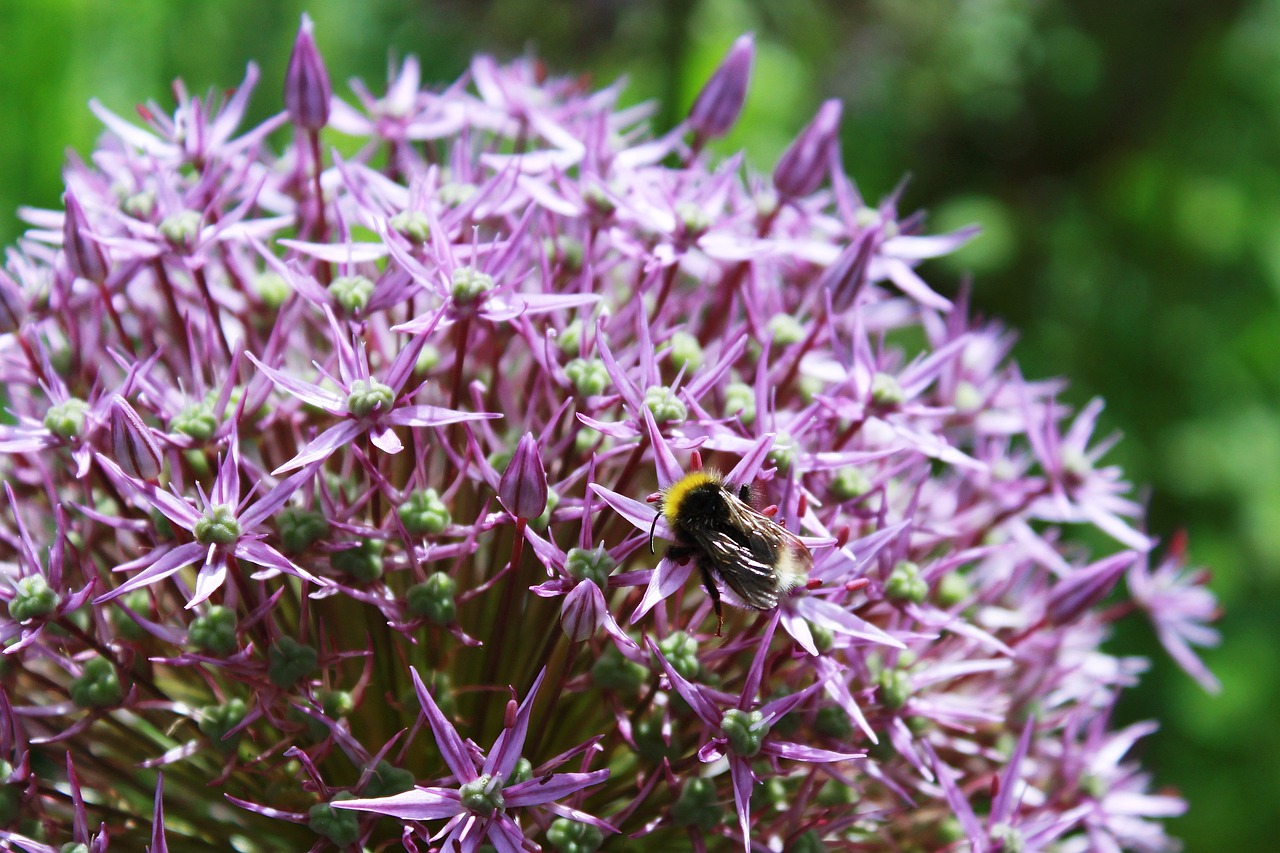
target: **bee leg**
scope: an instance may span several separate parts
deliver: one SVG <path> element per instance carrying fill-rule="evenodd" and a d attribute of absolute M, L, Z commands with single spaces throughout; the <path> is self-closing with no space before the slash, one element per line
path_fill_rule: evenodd
<path fill-rule="evenodd" d="M 663 557 L 677 564 L 685 564 L 695 553 L 693 549 L 683 546 L 673 544 L 668 545 Z"/>
<path fill-rule="evenodd" d="M 713 607 L 718 621 L 716 635 L 718 637 L 722 636 L 723 618 L 720 594 L 710 570 L 699 559 L 698 564 L 703 586 L 713 603 Z"/>

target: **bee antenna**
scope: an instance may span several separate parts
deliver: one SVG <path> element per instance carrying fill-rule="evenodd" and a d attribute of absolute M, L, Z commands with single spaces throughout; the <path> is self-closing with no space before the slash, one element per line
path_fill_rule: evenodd
<path fill-rule="evenodd" d="M 656 525 L 660 514 L 656 513 L 652 522 L 649 537 L 649 546 L 651 555 L 656 553 L 654 547 L 654 538 L 656 529 Z"/>

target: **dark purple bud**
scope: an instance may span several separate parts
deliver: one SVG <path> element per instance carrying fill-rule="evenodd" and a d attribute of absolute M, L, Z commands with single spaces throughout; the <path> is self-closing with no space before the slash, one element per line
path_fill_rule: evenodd
<path fill-rule="evenodd" d="M 74 275 L 99 284 L 105 281 L 109 270 L 109 262 L 101 246 L 86 233 L 86 218 L 83 210 L 73 194 L 69 192 L 64 195 L 65 212 L 63 230 L 63 248 L 69 267 Z"/>
<path fill-rule="evenodd" d="M 821 281 L 821 286 L 830 292 L 832 309 L 837 312 L 846 311 L 854 305 L 858 295 L 868 279 L 868 268 L 880 241 L 880 230 L 873 228 L 864 233 L 857 241 L 847 246 L 836 260 L 824 272 Z"/>
<path fill-rule="evenodd" d="M 1108 557 L 1089 567 L 1072 573 L 1053 588 L 1047 609 L 1046 618 L 1052 625 L 1064 625 L 1073 622 L 1082 614 L 1093 607 L 1109 594 L 1120 578 L 1139 556 L 1136 552 L 1128 551 Z"/>
<path fill-rule="evenodd" d="M 0 269 L 0 334 L 6 334 L 17 330 L 26 314 L 26 303 L 20 286 L 4 271 Z"/>
<path fill-rule="evenodd" d="M 736 121 L 743 107 L 750 77 L 754 54 L 753 35 L 747 34 L 737 39 L 723 61 L 702 89 L 691 108 L 688 121 L 695 134 L 702 139 L 717 138 L 727 133 Z"/>
<path fill-rule="evenodd" d="M 504 508 L 515 518 L 527 520 L 539 517 L 547 508 L 548 492 L 545 470 L 536 442 L 531 433 L 526 433 L 521 439 L 499 483 L 499 499 Z"/>
<path fill-rule="evenodd" d="M 797 137 L 783 154 L 776 165 L 773 176 L 775 186 L 784 199 L 806 196 L 816 190 L 821 184 L 838 153 L 838 131 L 843 107 L 839 100 L 832 99 L 824 102 L 813 120 Z"/>
<path fill-rule="evenodd" d="M 331 87 L 327 72 L 312 35 L 313 26 L 309 15 L 303 14 L 287 70 L 284 95 L 287 112 L 296 126 L 313 131 L 323 128 L 328 122 L 330 109 Z"/>
<path fill-rule="evenodd" d="M 113 460 L 128 476 L 152 481 L 160 475 L 163 465 L 162 452 L 150 429 L 125 399 L 116 394 L 112 402 L 110 417 L 110 434 L 114 456 Z"/>

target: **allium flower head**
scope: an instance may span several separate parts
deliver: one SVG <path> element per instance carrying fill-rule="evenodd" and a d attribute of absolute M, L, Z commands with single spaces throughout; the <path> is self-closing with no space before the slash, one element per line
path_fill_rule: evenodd
<path fill-rule="evenodd" d="M 1130 751 L 1156 724 L 1113 725 L 1111 710 L 1147 664 L 1103 650 L 1115 620 L 1146 614 L 1172 656 L 1207 688 L 1217 686 L 1193 650 L 1217 642 L 1205 573 L 1186 571 L 1180 544 L 1164 555 L 1096 429 L 1101 403 L 1071 409 L 1062 382 L 1028 382 L 1010 358 L 1011 334 L 970 316 L 967 294 L 921 276 L 920 262 L 960 247 L 975 231 L 927 234 L 900 194 L 867 203 L 840 163 L 841 104 L 827 101 L 767 175 L 704 150 L 740 116 L 755 46 L 739 38 L 677 129 L 651 138 L 646 107 L 620 107 L 620 85 L 593 92 L 534 63 L 478 57 L 458 83 L 423 86 L 417 61 L 405 59 L 386 85 L 336 95 L 304 17 L 273 118 L 241 128 L 257 69 L 225 98 L 175 90 L 174 109 L 147 104 L 137 125 L 93 102 L 107 132 L 91 156 L 68 163 L 63 211 L 22 210 L 31 227 L 0 268 L 0 482 L 0 847 L 34 851 L 502 850 L 1175 850 L 1161 822 L 1186 806 L 1172 793 L 1155 794 Z M 724 473 L 723 488 L 807 549 L 803 574 L 719 621 L 700 577 L 719 583 L 648 500 L 702 464 Z M 780 556 L 764 547 L 751 561 L 768 569 Z M 332 131 L 355 139 L 341 154 L 330 147 Z"/>

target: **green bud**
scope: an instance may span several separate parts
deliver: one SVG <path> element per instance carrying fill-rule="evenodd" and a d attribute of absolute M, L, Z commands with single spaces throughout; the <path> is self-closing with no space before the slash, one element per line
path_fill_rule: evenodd
<path fill-rule="evenodd" d="M 469 267 L 459 267 L 453 271 L 452 278 L 451 295 L 455 302 L 465 304 L 473 303 L 485 294 L 493 290 L 495 285 L 493 278 L 489 275 Z"/>
<path fill-rule="evenodd" d="M 289 298 L 293 291 L 288 281 L 282 276 L 274 272 L 266 272 L 256 277 L 251 284 L 252 289 L 268 308 L 277 309 Z"/>
<path fill-rule="evenodd" d="M 738 755 L 747 758 L 753 757 L 758 754 L 770 729 L 764 722 L 763 714 L 758 710 L 748 712 L 737 709 L 729 709 L 724 713 L 721 724 L 721 730 L 728 740 L 730 748 Z"/>
<path fill-rule="evenodd" d="M 85 843 L 67 842 L 60 846 L 58 853 L 90 853 L 90 848 Z"/>
<path fill-rule="evenodd" d="M 141 220 L 150 220 L 155 208 L 155 195 L 153 191 L 147 190 L 128 195 L 121 201 L 121 209 L 129 215 Z"/>
<path fill-rule="evenodd" d="M 972 594 L 972 588 L 963 574 L 953 571 L 944 575 L 939 579 L 936 590 L 937 603 L 940 607 L 949 608 L 958 604 L 970 598 Z"/>
<path fill-rule="evenodd" d="M 483 774 L 473 781 L 462 785 L 459 790 L 461 805 L 473 814 L 483 817 L 491 817 L 504 809 L 505 804 L 502 794 L 502 782 L 488 774 Z"/>
<path fill-rule="evenodd" d="M 582 191 L 583 199 L 595 212 L 606 216 L 612 214 L 617 207 L 602 187 L 597 184 L 590 184 Z"/>
<path fill-rule="evenodd" d="M 694 372 L 703 364 L 705 356 L 698 339 L 693 335 L 684 331 L 676 331 L 669 340 L 671 347 L 671 362 L 676 369 L 681 369 L 688 373 Z"/>
<path fill-rule="evenodd" d="M 376 411 L 387 411 L 391 409 L 395 400 L 395 393 L 390 387 L 374 379 L 365 380 L 357 379 L 352 382 L 346 403 L 347 411 L 355 417 L 364 417 Z"/>
<path fill-rule="evenodd" d="M 189 437 L 199 442 L 207 442 L 213 437 L 219 424 L 213 405 L 205 401 L 193 401 L 184 406 L 173 418 L 169 423 L 169 430 Z"/>
<path fill-rule="evenodd" d="M 296 555 L 301 553 L 328 534 L 330 527 L 325 516 L 321 512 L 295 507 L 289 507 L 282 510 L 275 519 L 280 533 L 282 548 L 286 554 Z"/>
<path fill-rule="evenodd" d="M 318 653 L 313 647 L 300 643 L 289 636 L 281 636 L 268 650 L 268 678 L 274 685 L 283 690 L 289 690 L 298 682 L 318 669 Z"/>
<path fill-rule="evenodd" d="M 653 386 L 646 390 L 644 403 L 657 422 L 683 422 L 687 417 L 687 407 L 674 394 L 668 386 Z"/>
<path fill-rule="evenodd" d="M 971 415 L 975 414 L 981 409 L 984 401 L 981 393 L 972 383 L 963 380 L 957 383 L 954 393 L 953 404 L 958 413 Z"/>
<path fill-rule="evenodd" d="M 123 699 L 124 692 L 112 662 L 100 657 L 93 657 L 83 665 L 82 675 L 73 681 L 69 691 L 73 703 L 79 708 L 104 708 L 116 705 Z"/>
<path fill-rule="evenodd" d="M 464 204 L 474 197 L 478 189 L 474 184 L 453 182 L 442 184 L 437 193 L 437 198 L 444 205 L 448 207 L 456 207 Z"/>
<path fill-rule="evenodd" d="M 15 622 L 24 622 L 30 619 L 42 618 L 51 614 L 56 610 L 61 600 L 59 594 L 49 586 L 47 579 L 42 575 L 30 575 L 19 579 L 15 585 L 15 594 L 8 604 L 9 615 Z"/>
<path fill-rule="evenodd" d="M 337 277 L 327 288 L 329 293 L 348 315 L 352 315 L 361 313 L 367 305 L 374 289 L 374 283 L 366 277 L 361 275 Z"/>
<path fill-rule="evenodd" d="M 109 618 L 113 629 L 119 639 L 134 642 L 142 640 L 146 635 L 145 630 L 122 607 L 114 606 L 109 610 Z M 125 595 L 122 603 L 135 613 L 140 614 L 150 613 L 150 597 L 145 590 L 139 589 Z"/>
<path fill-rule="evenodd" d="M 871 398 L 874 404 L 881 407 L 891 407 L 901 405 L 906 399 L 905 393 L 896 378 L 889 374 L 878 372 L 872 378 Z"/>
<path fill-rule="evenodd" d="M 643 664 L 630 660 L 620 653 L 615 646 L 609 645 L 601 656 L 593 663 L 590 672 L 593 684 L 600 689 L 628 695 L 636 694 L 648 679 L 649 671 Z"/>
<path fill-rule="evenodd" d="M 538 531 L 545 531 L 550 523 L 551 516 L 560 501 L 560 497 L 557 491 L 553 488 L 549 487 L 547 497 L 547 506 L 540 515 L 535 518 L 529 520 L 529 526 Z"/>
<path fill-rule="evenodd" d="M 674 761 L 679 757 L 682 751 L 675 731 L 670 733 L 670 744 L 666 739 L 663 722 L 661 716 L 652 715 L 641 718 L 634 726 L 633 733 L 637 754 L 650 763 L 657 765 L 664 759 Z"/>
<path fill-rule="evenodd" d="M 576 356 L 580 350 L 584 325 L 580 319 L 575 319 L 561 330 L 556 339 L 557 345 L 561 353 L 567 356 Z"/>
<path fill-rule="evenodd" d="M 774 215 L 778 209 L 779 203 L 779 199 L 776 193 L 771 189 L 762 189 L 753 196 L 753 201 L 757 214 L 757 218 L 764 219 Z"/>
<path fill-rule="evenodd" d="M 441 362 L 441 354 L 438 348 L 430 344 L 425 344 L 415 362 L 414 372 L 418 374 L 423 374 L 435 368 Z"/>
<path fill-rule="evenodd" d="M 566 272 L 575 272 L 581 270 L 585 254 L 585 248 L 581 241 L 567 235 L 559 235 L 544 241 L 544 250 L 549 260 L 553 263 L 559 262 Z"/>
<path fill-rule="evenodd" d="M 310 808 L 308 815 L 308 826 L 315 833 L 326 838 L 339 848 L 344 848 L 355 844 L 360 839 L 359 812 L 347 809 L 335 809 L 328 803 L 317 803 Z M 349 792 L 340 792 L 333 797 L 333 802 L 355 798 Z"/>
<path fill-rule="evenodd" d="M 222 704 L 207 705 L 201 709 L 198 724 L 199 729 L 217 750 L 225 754 L 236 751 L 240 738 L 240 731 L 231 737 L 227 737 L 228 733 L 243 721 L 247 713 L 246 703 L 241 698 L 233 698 Z"/>
<path fill-rule="evenodd" d="M 679 675 L 687 680 L 694 680 L 700 672 L 700 663 L 697 656 L 698 650 L 698 643 L 692 636 L 683 631 L 674 631 L 658 643 L 659 649 L 666 660 Z"/>
<path fill-rule="evenodd" d="M 858 797 L 851 787 L 834 779 L 830 779 L 817 791 L 816 800 L 819 805 L 825 808 L 838 808 L 852 805 L 858 802 Z"/>
<path fill-rule="evenodd" d="M 238 649 L 237 620 L 234 611 L 224 606 L 216 605 L 210 607 L 206 614 L 194 619 L 188 631 L 187 642 L 199 650 L 219 656 L 228 656 Z"/>
<path fill-rule="evenodd" d="M 79 436 L 84 428 L 86 413 L 89 407 L 85 401 L 73 397 L 52 406 L 48 409 L 43 420 L 43 426 L 55 435 L 66 440 L 72 439 Z"/>
<path fill-rule="evenodd" d="M 242 530 L 235 516 L 233 507 L 229 505 L 217 505 L 206 510 L 204 515 L 194 524 L 193 533 L 198 543 L 206 546 L 214 544 L 226 546 L 233 544 L 240 538 Z"/>
<path fill-rule="evenodd" d="M 573 384 L 579 396 L 594 396 L 602 394 L 610 387 L 610 377 L 602 361 L 594 358 L 574 358 L 566 364 L 564 369 L 567 376 Z"/>
<path fill-rule="evenodd" d="M 397 513 L 407 532 L 412 536 L 435 535 L 444 531 L 451 524 L 451 517 L 448 509 L 434 488 L 428 488 L 424 490 L 416 490 L 409 495 L 405 503 L 397 508 Z"/>
<path fill-rule="evenodd" d="M 334 570 L 341 572 L 358 581 L 371 582 L 380 578 L 383 573 L 382 544 L 380 540 L 362 539 L 354 547 L 330 553 L 330 562 Z"/>
<path fill-rule="evenodd" d="M 407 210 L 391 216 L 388 222 L 389 226 L 395 231 L 410 240 L 417 243 L 425 243 L 429 241 L 431 235 L 431 231 L 428 217 L 423 211 Z"/>
<path fill-rule="evenodd" d="M 331 719 L 338 720 L 348 716 L 354 711 L 354 699 L 350 691 L 340 690 L 320 690 L 317 697 L 323 714 Z"/>
<path fill-rule="evenodd" d="M 702 234 L 709 228 L 713 220 L 711 214 L 701 206 L 687 201 L 681 201 L 676 204 L 675 213 L 687 234 L 694 235 Z"/>
<path fill-rule="evenodd" d="M 893 711 L 899 710 L 906 705 L 912 694 L 909 676 L 905 670 L 892 668 L 886 668 L 880 672 L 877 681 L 880 691 L 881 704 Z"/>
<path fill-rule="evenodd" d="M 560 853 L 593 853 L 600 848 L 604 840 L 602 832 L 595 826 L 563 818 L 556 818 L 547 831 L 547 840 Z"/>
<path fill-rule="evenodd" d="M 455 599 L 456 581 L 444 572 L 436 572 L 425 581 L 410 588 L 406 594 L 407 609 L 412 615 L 424 617 L 434 624 L 445 625 L 453 623 L 456 619 L 457 611 Z"/>
<path fill-rule="evenodd" d="M 579 580 L 590 580 L 603 590 L 607 588 L 608 577 L 616 567 L 616 563 L 603 546 L 590 550 L 575 548 L 570 549 L 566 556 L 566 571 Z"/>
<path fill-rule="evenodd" d="M 830 650 L 834 642 L 834 636 L 832 631 L 828 627 L 812 622 L 807 622 L 815 647 L 821 654 Z"/>
<path fill-rule="evenodd" d="M 184 210 L 163 219 L 158 226 L 158 232 L 175 248 L 186 250 L 192 248 L 199 239 L 202 221 L 202 216 L 199 212 L 192 210 Z"/>
<path fill-rule="evenodd" d="M 776 314 L 770 319 L 768 327 L 774 346 L 785 347 L 799 342 L 804 338 L 805 332 L 804 327 L 794 316 L 787 314 Z"/>
<path fill-rule="evenodd" d="M 522 756 L 517 761 L 516 765 L 508 775 L 504 783 L 504 787 L 511 786 L 523 782 L 528 781 L 533 778 L 532 765 L 530 761 Z"/>
<path fill-rule="evenodd" d="M 780 472 L 786 472 L 790 470 L 795 461 L 798 451 L 798 446 L 788 432 L 779 430 L 768 456 L 769 461 L 777 467 Z"/>
<path fill-rule="evenodd" d="M 992 828 L 991 835 L 992 839 L 1001 853 L 1022 853 L 1026 848 L 1025 838 L 1018 828 L 1005 823 L 1001 823 Z"/>
<path fill-rule="evenodd" d="M 725 405 L 724 410 L 727 417 L 737 416 L 743 424 L 749 426 L 754 422 L 756 415 L 756 401 L 754 387 L 740 382 L 733 382 L 728 385 L 725 392 Z"/>
<path fill-rule="evenodd" d="M 966 840 L 967 834 L 960 820 L 953 815 L 941 819 L 937 826 L 939 841 L 948 846 Z"/>
<path fill-rule="evenodd" d="M 828 848 L 815 830 L 811 829 L 806 831 L 794 840 L 789 848 L 792 853 L 826 853 Z"/>
<path fill-rule="evenodd" d="M 870 479 L 861 469 L 851 466 L 846 466 L 836 471 L 831 481 L 831 491 L 838 500 L 845 501 L 857 499 L 866 495 L 871 490 L 872 486 Z"/>
<path fill-rule="evenodd" d="M 852 733 L 853 728 L 847 713 L 841 707 L 832 705 L 820 708 L 815 718 L 815 728 L 818 733 L 828 738 L 844 740 Z"/>
<path fill-rule="evenodd" d="M 380 760 L 370 777 L 363 792 L 363 797 L 383 797 L 411 790 L 415 784 L 415 778 L 412 772 L 405 769 L 395 767 L 385 760 Z"/>
<path fill-rule="evenodd" d="M 696 827 L 705 832 L 712 831 L 722 825 L 725 819 L 725 809 L 719 802 L 719 798 L 714 782 L 705 778 L 692 778 L 687 780 L 671 811 L 672 820 L 679 825 Z"/>
<path fill-rule="evenodd" d="M 899 603 L 921 603 L 926 599 L 928 592 L 928 585 L 921 575 L 919 566 L 912 562 L 904 560 L 897 563 L 885 583 L 884 590 L 885 595 L 889 600 Z"/>

